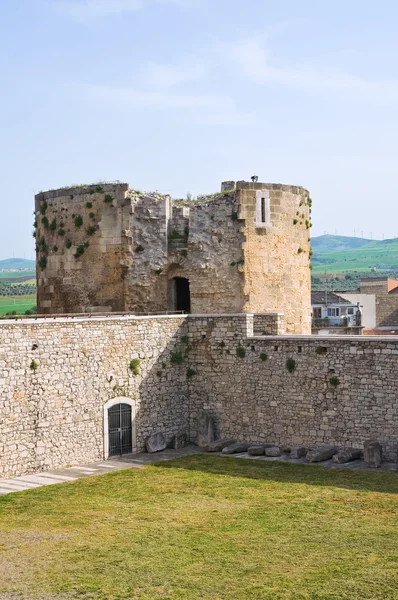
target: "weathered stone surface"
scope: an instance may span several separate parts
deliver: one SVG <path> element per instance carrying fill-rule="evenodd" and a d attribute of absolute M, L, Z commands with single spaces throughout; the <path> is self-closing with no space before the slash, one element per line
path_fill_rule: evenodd
<path fill-rule="evenodd" d="M 167 443 L 166 438 L 164 434 L 160 432 L 151 435 L 145 440 L 145 445 L 147 452 L 152 453 L 157 452 L 163 450 L 167 448 Z"/>
<path fill-rule="evenodd" d="M 196 443 L 199 447 L 204 448 L 214 441 L 215 435 L 215 425 L 213 417 L 205 410 L 201 410 L 199 413 L 198 422 L 198 426 Z"/>
<path fill-rule="evenodd" d="M 254 446 L 250 446 L 247 451 L 249 455 L 255 456 L 264 455 L 264 451 L 265 451 L 264 445 L 252 445 Z"/>
<path fill-rule="evenodd" d="M 382 462 L 382 449 L 380 443 L 374 440 L 369 440 L 364 443 L 364 461 L 369 467 L 376 468 L 380 467 Z"/>
<path fill-rule="evenodd" d="M 308 448 L 301 446 L 299 447 L 295 447 L 291 448 L 290 457 L 293 459 L 298 459 L 306 455 L 308 451 Z"/>
<path fill-rule="evenodd" d="M 185 432 L 181 432 L 172 437 L 171 447 L 174 449 L 179 449 L 184 447 L 188 444 L 188 440 L 187 435 Z"/>
<path fill-rule="evenodd" d="M 336 447 L 332 446 L 323 447 L 315 448 L 307 453 L 306 457 L 309 462 L 320 462 L 331 459 L 338 450 Z"/>
<path fill-rule="evenodd" d="M 37 239 L 45 239 L 47 266 L 39 271 L 37 300 L 40 313 L 90 312 L 131 310 L 135 312 L 154 312 L 162 314 L 175 308 L 175 289 L 167 285 L 167 274 L 171 267 L 174 277 L 190 278 L 190 306 L 192 314 L 263 313 L 270 300 L 285 317 L 269 313 L 258 317 L 256 332 L 279 335 L 286 325 L 287 333 L 310 334 L 310 272 L 308 268 L 310 206 L 308 191 L 301 187 L 257 182 L 254 189 L 251 182 L 238 181 L 225 193 L 199 197 L 195 202 L 173 201 L 168 195 L 157 192 L 140 192 L 129 188 L 128 183 L 105 183 L 100 185 L 76 186 L 39 193 L 35 198 L 35 210 L 37 222 Z M 44 206 L 48 221 L 58 224 L 54 231 L 41 222 Z M 37 244 L 37 263 L 42 257 L 43 244 Z M 83 247 L 83 255 L 75 257 L 75 250 Z M 76 217 L 83 219 L 80 227 L 75 224 Z M 92 228 L 88 245 L 87 225 Z M 262 257 L 272 255 L 272 264 Z M 299 206 L 300 210 L 299 223 L 295 217 Z M 59 227 L 66 235 L 58 235 Z"/>
<path fill-rule="evenodd" d="M 250 446 L 251 444 L 240 442 L 236 442 L 238 443 L 232 444 L 223 448 L 222 452 L 226 454 L 231 454 L 235 453 L 246 452 Z"/>
<path fill-rule="evenodd" d="M 274 445 L 360 447 L 371 438 L 382 440 L 383 461 L 397 462 L 398 406 L 396 358 L 398 354 L 398 337 L 346 337 L 327 340 L 327 357 L 316 354 L 317 337 L 300 339 L 305 369 L 297 369 L 293 377 L 287 376 L 286 356 L 296 356 L 298 341 L 283 335 L 274 341 L 246 336 L 252 321 L 251 315 L 127 317 L 36 320 L 0 322 L 0 477 L 11 477 L 37 471 L 59 468 L 69 464 L 86 464 L 104 459 L 104 408 L 107 402 L 117 397 L 130 399 L 135 416 L 134 450 L 144 451 L 146 438 L 154 432 L 163 431 L 168 441 L 180 431 L 190 431 L 192 443 L 196 440 L 198 415 L 203 406 L 216 418 L 220 438 L 254 441 L 258 444 L 272 440 Z M 339 374 L 345 373 L 344 388 L 332 389 L 318 374 L 328 364 L 339 364 Z M 170 359 L 177 348 L 185 348 L 185 361 L 179 365 Z M 132 373 L 129 365 L 132 358 L 140 359 L 138 376 Z M 239 343 L 247 349 L 243 359 L 235 353 Z M 187 381 L 187 365 L 191 365 L 198 373 Z M 29 369 L 33 359 L 40 365 L 35 371 Z M 261 352 L 266 352 L 268 360 L 260 360 Z M 183 336 L 191 340 L 188 344 L 180 341 Z"/>
<path fill-rule="evenodd" d="M 266 450 L 265 451 L 265 455 L 269 457 L 277 457 L 281 455 L 281 451 L 279 447 L 275 446 L 264 449 Z"/>
<path fill-rule="evenodd" d="M 226 447 L 235 443 L 236 443 L 236 439 L 230 438 L 226 438 L 222 439 L 216 440 L 205 446 L 204 447 L 205 450 L 209 452 L 220 452 Z"/>
<path fill-rule="evenodd" d="M 336 454 L 333 455 L 333 461 L 340 464 L 360 459 L 362 455 L 362 451 L 357 449 L 349 448 L 339 450 Z"/>

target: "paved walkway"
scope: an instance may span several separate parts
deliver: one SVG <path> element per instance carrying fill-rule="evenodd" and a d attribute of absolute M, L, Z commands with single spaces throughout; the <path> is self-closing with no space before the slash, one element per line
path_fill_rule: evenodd
<path fill-rule="evenodd" d="M 0 479 L 0 496 L 15 492 L 28 490 L 47 485 L 52 485 L 76 480 L 83 477 L 106 474 L 111 472 L 128 468 L 141 468 L 146 465 L 181 457 L 201 453 L 201 450 L 195 446 L 189 446 L 180 450 L 174 450 L 168 449 L 164 451 L 152 454 L 142 453 L 127 455 L 120 457 L 115 457 L 109 460 L 92 463 L 80 466 L 75 466 L 54 470 L 16 477 L 9 479 Z"/>
<path fill-rule="evenodd" d="M 198 446 L 189 446 L 180 450 L 169 449 L 152 454 L 144 453 L 138 453 L 80 466 L 74 466 L 62 469 L 54 470 L 16 477 L 11 479 L 0 479 L 0 496 L 15 492 L 23 491 L 47 485 L 52 485 L 76 480 L 80 478 L 104 474 L 128 468 L 142 468 L 147 465 L 182 457 L 204 453 Z M 397 465 L 393 463 L 385 463 L 378 469 L 371 469 L 361 460 L 351 462 L 343 464 L 336 464 L 331 460 L 313 464 L 318 465 L 335 469 L 352 470 L 366 470 L 372 472 L 397 472 Z M 299 464 L 308 464 L 305 458 L 291 459 L 288 454 L 280 457 L 250 456 L 246 453 L 227 455 L 220 453 L 211 454 L 225 457 L 249 459 L 253 460 L 285 462 Z"/>

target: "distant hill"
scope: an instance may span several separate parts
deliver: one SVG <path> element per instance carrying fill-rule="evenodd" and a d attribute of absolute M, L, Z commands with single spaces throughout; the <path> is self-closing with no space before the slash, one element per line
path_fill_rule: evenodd
<path fill-rule="evenodd" d="M 0 260 L 0 269 L 26 269 L 35 270 L 35 260 L 29 260 L 21 258 L 8 258 L 10 259 Z"/>
<path fill-rule="evenodd" d="M 378 241 L 363 238 L 332 235 L 328 234 L 316 237 L 311 239 L 311 245 L 314 251 L 321 252 L 337 251 L 341 250 L 358 248 L 372 244 L 378 243 Z"/>
<path fill-rule="evenodd" d="M 374 240 L 352 237 L 325 235 L 312 238 L 311 243 L 313 254 L 312 260 L 313 274 L 345 274 L 349 273 L 368 274 L 375 277 L 398 272 L 398 239 Z"/>

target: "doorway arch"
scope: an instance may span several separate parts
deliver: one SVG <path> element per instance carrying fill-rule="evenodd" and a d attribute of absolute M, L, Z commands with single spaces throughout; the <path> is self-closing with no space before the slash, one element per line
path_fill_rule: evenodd
<path fill-rule="evenodd" d="M 126 397 L 116 397 L 108 401 L 104 406 L 104 458 L 107 459 L 111 456 L 130 453 L 136 451 L 136 430 L 135 426 L 136 408 L 136 404 L 134 400 Z"/>
<path fill-rule="evenodd" d="M 175 311 L 182 311 L 185 313 L 190 313 L 191 309 L 190 284 L 189 279 L 182 277 L 174 277 L 169 280 L 169 309 Z"/>

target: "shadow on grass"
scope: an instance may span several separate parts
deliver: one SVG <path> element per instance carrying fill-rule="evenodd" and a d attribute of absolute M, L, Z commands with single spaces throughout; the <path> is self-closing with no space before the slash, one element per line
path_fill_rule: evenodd
<path fill-rule="evenodd" d="M 362 491 L 398 494 L 398 473 L 391 472 L 345 471 L 339 469 L 333 470 L 328 468 L 311 465 L 292 464 L 279 462 L 270 462 L 237 458 L 230 458 L 205 454 L 195 455 L 158 463 L 154 467 L 164 469 L 177 468 L 189 471 L 198 471 L 210 474 L 277 482 L 286 483 L 334 487 Z"/>

